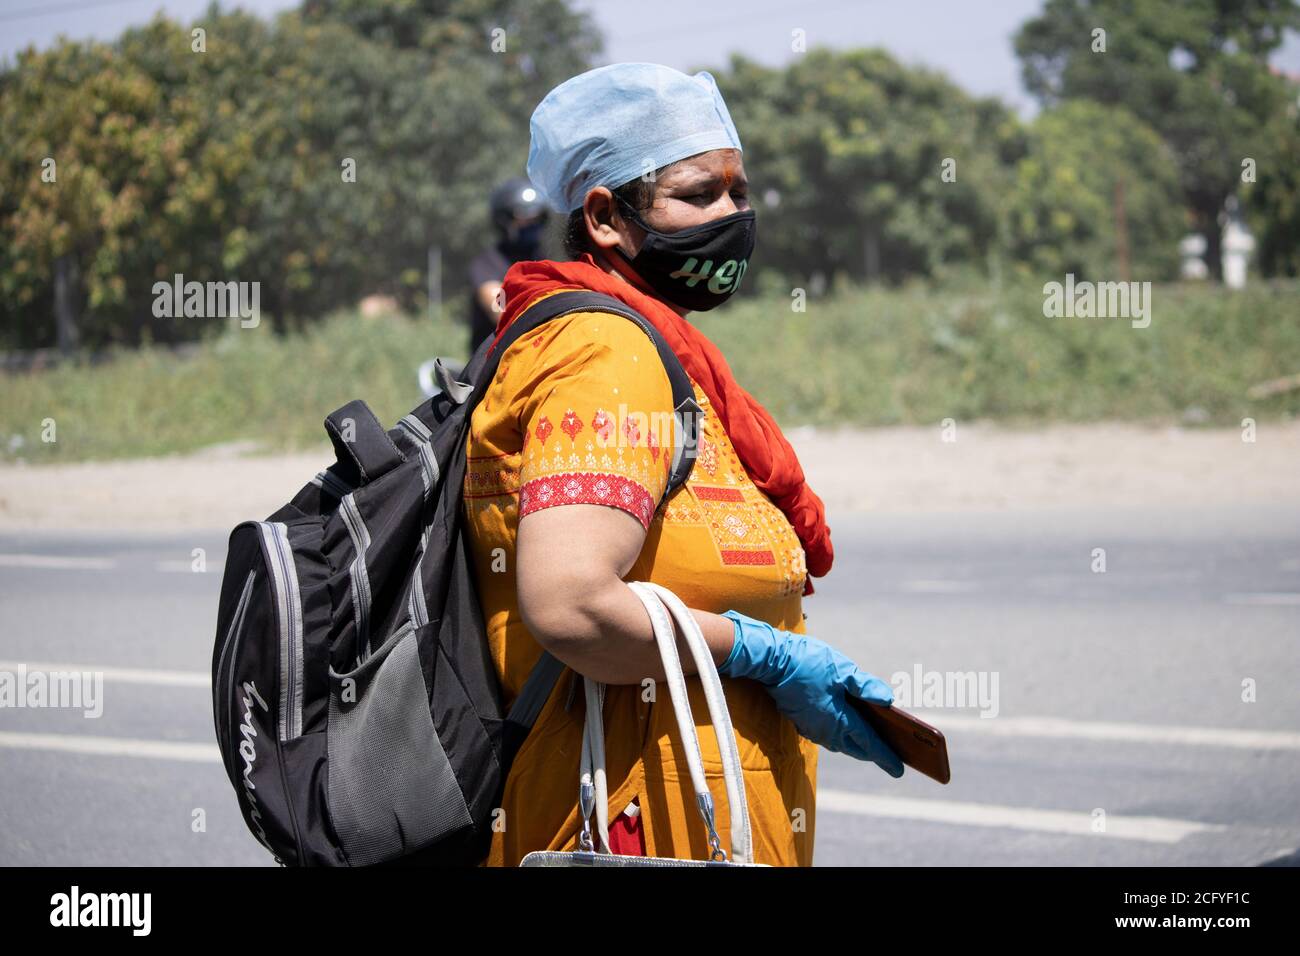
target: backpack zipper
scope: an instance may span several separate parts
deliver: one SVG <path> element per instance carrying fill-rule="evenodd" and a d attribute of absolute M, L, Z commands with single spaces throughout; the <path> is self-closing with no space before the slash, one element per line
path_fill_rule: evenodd
<path fill-rule="evenodd" d="M 255 569 L 250 569 L 225 638 L 219 659 L 214 690 L 220 692 L 223 669 L 228 673 L 226 684 L 227 690 L 224 723 L 228 730 L 231 712 L 231 702 L 233 695 L 233 654 L 227 666 L 227 655 L 232 651 L 235 635 L 241 631 L 255 579 L 256 573 Z M 218 740 L 224 740 L 224 734 L 222 728 L 222 710 L 218 699 L 214 708 L 214 717 L 217 722 Z M 229 773 L 230 767 L 227 755 L 223 752 L 223 758 Z"/>
<path fill-rule="evenodd" d="M 266 548 L 271 578 L 272 592 L 276 599 L 281 655 L 281 684 L 279 706 L 279 725 L 278 740 L 284 741 L 296 738 L 302 734 L 301 698 L 302 694 L 302 635 L 301 602 L 291 548 L 288 541 L 285 524 L 262 522 L 259 525 Z"/>
<path fill-rule="evenodd" d="M 285 524 L 277 522 L 257 522 L 265 546 L 268 568 L 271 572 L 270 587 L 276 602 L 276 615 L 280 633 L 281 684 L 279 702 L 279 732 L 274 738 L 278 771 L 284 792 L 297 862 L 301 865 L 303 857 L 303 842 L 285 769 L 283 742 L 301 735 L 302 653 L 302 614 L 298 580 Z"/>

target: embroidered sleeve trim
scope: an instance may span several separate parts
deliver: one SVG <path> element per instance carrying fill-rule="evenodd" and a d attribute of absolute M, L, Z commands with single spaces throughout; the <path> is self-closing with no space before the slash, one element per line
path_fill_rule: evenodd
<path fill-rule="evenodd" d="M 639 483 L 623 476 L 606 472 L 565 472 L 552 474 L 527 481 L 520 490 L 519 517 L 544 508 L 568 504 L 601 504 L 613 506 L 632 514 L 648 531 L 656 506 L 650 492 Z"/>

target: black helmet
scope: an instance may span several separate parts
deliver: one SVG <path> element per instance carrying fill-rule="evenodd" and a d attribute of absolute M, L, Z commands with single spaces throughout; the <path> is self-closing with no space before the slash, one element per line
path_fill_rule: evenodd
<path fill-rule="evenodd" d="M 527 178 L 517 177 L 507 180 L 496 187 L 492 192 L 489 203 L 492 222 L 497 229 L 504 233 L 516 218 L 521 219 L 537 218 L 544 223 L 547 216 L 547 210 L 539 192 Z"/>

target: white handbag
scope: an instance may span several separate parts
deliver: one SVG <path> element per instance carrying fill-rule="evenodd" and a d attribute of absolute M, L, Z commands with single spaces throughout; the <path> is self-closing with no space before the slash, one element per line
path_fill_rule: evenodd
<path fill-rule="evenodd" d="M 697 805 L 708 834 L 711 859 L 703 860 L 614 854 L 609 848 L 608 811 L 602 715 L 605 685 L 584 677 L 586 712 L 579 785 L 579 805 L 583 826 L 576 851 L 533 851 L 521 860 L 520 866 L 755 866 L 753 858 L 751 830 L 738 749 L 716 665 L 697 622 L 682 601 L 666 588 L 649 582 L 628 582 L 649 613 L 667 679 L 671 699 L 684 745 Z M 731 826 L 731 859 L 722 848 L 715 826 L 713 799 L 706 782 L 700 748 L 678 652 L 672 618 L 676 619 L 686 639 L 703 686 L 723 766 Z M 593 834 L 591 821 L 594 812 L 597 828 Z"/>

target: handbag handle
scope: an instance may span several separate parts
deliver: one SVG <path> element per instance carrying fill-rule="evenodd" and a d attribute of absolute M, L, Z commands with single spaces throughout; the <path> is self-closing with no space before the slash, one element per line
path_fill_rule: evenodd
<path fill-rule="evenodd" d="M 628 582 L 648 611 L 667 679 L 670 696 L 686 751 L 687 761 L 698 808 L 707 828 L 712 860 L 726 861 L 716 830 L 712 795 L 707 785 L 699 743 L 677 647 L 673 619 L 677 620 L 695 661 L 718 742 L 730 812 L 732 862 L 739 864 L 752 863 L 752 834 L 738 750 L 720 679 L 704 636 L 689 609 L 667 588 L 648 582 Z M 608 853 L 608 797 L 605 777 L 602 711 L 605 685 L 584 677 L 587 711 L 583 743 L 579 799 L 583 828 L 579 846 L 586 851 L 596 850 L 589 822 L 594 809 L 597 819 L 597 832 L 601 845 L 597 852 Z"/>
<path fill-rule="evenodd" d="M 586 711 L 580 769 L 579 806 L 583 827 L 579 839 L 579 849 L 588 852 L 612 853 L 609 847 L 608 822 L 608 800 L 605 767 L 603 718 L 603 709 L 605 685 L 584 676 Z M 590 825 L 593 809 L 597 817 L 597 832 L 600 842 L 599 848 L 594 845 Z"/>
<path fill-rule="evenodd" d="M 730 811 L 732 860 L 737 863 L 752 863 L 752 833 L 738 747 L 717 666 L 697 621 L 683 602 L 667 588 L 650 582 L 636 582 L 658 594 L 681 628 L 696 664 L 697 675 L 702 684 L 724 771 L 725 790 Z M 705 780 L 702 759 L 686 692 L 685 679 L 678 664 L 676 672 L 681 679 L 680 685 L 682 708 L 687 716 L 684 734 L 696 745 L 694 749 L 695 765 L 692 769 L 692 778 L 696 783 L 697 798 L 707 798 L 711 809 L 712 799 Z M 676 658 L 676 645 L 670 621 L 666 628 L 668 643 Z"/>

